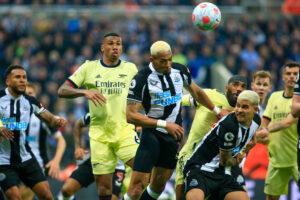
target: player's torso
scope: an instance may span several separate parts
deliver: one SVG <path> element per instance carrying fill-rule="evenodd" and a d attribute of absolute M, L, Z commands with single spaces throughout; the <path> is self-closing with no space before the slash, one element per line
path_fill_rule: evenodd
<path fill-rule="evenodd" d="M 296 162 L 297 140 L 298 136 L 297 135 L 297 122 L 290 127 L 280 131 L 272 133 L 270 136 L 270 142 L 268 143 L 269 157 L 270 161 L 273 165 L 284 166 L 289 166 Z M 283 96 L 283 92 L 281 91 L 272 94 L 271 98 L 271 102 L 272 107 L 268 108 L 272 110 L 271 121 L 270 125 L 277 122 L 285 119 L 289 114 L 291 112 L 292 98 L 287 98 Z"/>

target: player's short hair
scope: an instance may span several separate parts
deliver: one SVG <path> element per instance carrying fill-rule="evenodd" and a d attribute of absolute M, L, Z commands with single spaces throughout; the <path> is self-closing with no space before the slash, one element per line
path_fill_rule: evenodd
<path fill-rule="evenodd" d="M 234 75 L 228 80 L 228 84 L 229 84 L 233 82 L 242 82 L 246 84 L 247 87 L 247 80 L 244 76 L 238 75 Z"/>
<path fill-rule="evenodd" d="M 24 67 L 20 65 L 18 65 L 12 64 L 14 65 L 10 65 L 6 70 L 6 74 L 5 72 L 6 76 L 5 75 L 6 79 L 11 73 L 13 70 L 17 69 L 21 69 L 25 71 Z"/>
<path fill-rule="evenodd" d="M 108 37 L 113 36 L 120 37 L 120 35 L 116 33 L 112 32 L 110 33 L 108 33 L 103 36 L 103 40 L 104 39 Z"/>
<path fill-rule="evenodd" d="M 257 71 L 253 76 L 253 83 L 256 79 L 257 78 L 269 78 L 271 84 L 272 81 L 271 76 L 271 75 L 269 71 L 259 70 L 261 71 Z"/>
<path fill-rule="evenodd" d="M 31 82 L 27 82 L 26 87 L 30 87 L 31 88 L 35 91 L 36 91 L 36 85 L 35 84 Z"/>
<path fill-rule="evenodd" d="M 282 66 L 282 71 L 281 69 L 282 75 L 284 73 L 286 68 L 288 67 L 291 68 L 298 67 L 300 70 L 300 64 L 296 62 L 289 62 L 287 63 Z"/>
<path fill-rule="evenodd" d="M 244 90 L 244 91 L 240 93 L 238 97 L 238 102 L 239 100 L 250 101 L 250 103 L 254 106 L 258 106 L 260 101 L 260 99 L 257 93 L 251 90 Z"/>
<path fill-rule="evenodd" d="M 163 41 L 158 41 L 154 43 L 153 43 L 150 48 L 150 54 L 151 56 L 155 56 L 158 54 L 156 53 L 162 52 L 166 52 L 170 51 L 171 53 L 171 48 L 169 44 L 167 42 Z"/>

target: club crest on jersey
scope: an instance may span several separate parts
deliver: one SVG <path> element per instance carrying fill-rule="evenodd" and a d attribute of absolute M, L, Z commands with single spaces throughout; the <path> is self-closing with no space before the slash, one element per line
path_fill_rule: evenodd
<path fill-rule="evenodd" d="M 101 78 L 101 75 L 99 73 L 98 76 L 97 74 L 95 78 Z"/>
<path fill-rule="evenodd" d="M 226 141 L 230 142 L 233 141 L 234 137 L 234 134 L 232 132 L 228 132 L 226 133 L 225 133 L 224 137 Z"/>
<path fill-rule="evenodd" d="M 119 78 L 123 78 L 127 76 L 126 74 L 119 74 Z"/>
<path fill-rule="evenodd" d="M 23 109 L 24 111 L 28 111 L 30 109 L 25 105 L 23 105 Z"/>
<path fill-rule="evenodd" d="M 135 88 L 136 84 L 136 80 L 134 79 L 133 78 L 130 84 L 130 88 L 132 89 Z"/>
<path fill-rule="evenodd" d="M 174 82 L 175 80 L 175 82 L 179 82 L 180 80 L 180 78 L 178 74 L 175 74 Z"/>
<path fill-rule="evenodd" d="M 150 79 L 151 80 L 149 80 L 151 85 L 153 86 L 157 85 L 158 81 Z"/>

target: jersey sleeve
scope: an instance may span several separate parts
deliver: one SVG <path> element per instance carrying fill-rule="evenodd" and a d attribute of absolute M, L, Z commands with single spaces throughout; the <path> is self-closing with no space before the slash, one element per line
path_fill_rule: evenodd
<path fill-rule="evenodd" d="M 300 77 L 299 73 L 300 73 L 299 71 L 297 78 L 296 83 L 294 87 L 294 94 L 296 95 L 300 95 L 300 80 L 299 75 Z"/>
<path fill-rule="evenodd" d="M 38 116 L 39 115 L 47 110 L 42 106 L 42 105 L 35 97 L 27 95 L 24 95 L 25 98 L 27 98 L 31 105 L 33 110 L 33 113 Z"/>
<path fill-rule="evenodd" d="M 141 102 L 142 102 L 143 98 L 143 93 L 145 89 L 146 85 L 146 77 L 142 76 L 141 73 L 138 73 L 131 81 L 129 90 L 127 99 L 130 100 Z"/>
<path fill-rule="evenodd" d="M 188 67 L 187 67 L 183 65 L 182 64 L 183 68 L 182 66 L 181 71 L 183 78 L 183 83 L 184 87 L 187 87 L 191 85 L 192 81 L 191 75 Z"/>
<path fill-rule="evenodd" d="M 197 107 L 197 103 L 195 99 L 189 94 L 185 95 L 182 97 L 182 106 L 193 107 Z"/>
<path fill-rule="evenodd" d="M 265 118 L 269 120 L 273 119 L 272 118 L 272 111 L 273 105 L 272 105 L 274 94 L 272 94 L 269 99 L 267 105 L 267 106 L 263 114 L 263 118 Z"/>
<path fill-rule="evenodd" d="M 84 126 L 88 126 L 90 123 L 90 113 L 89 112 L 85 114 L 81 119 L 83 123 Z"/>
<path fill-rule="evenodd" d="M 232 120 L 228 119 L 230 120 L 225 120 L 224 123 L 220 123 L 218 130 L 217 129 L 218 141 L 219 149 L 225 151 L 230 151 L 234 150 L 237 141 L 238 133 L 238 129 L 233 125 L 235 124 Z"/>
<path fill-rule="evenodd" d="M 87 67 L 87 62 L 89 61 L 87 61 L 79 67 L 66 81 L 70 83 L 71 86 L 75 88 L 79 88 L 84 85 L 86 75 Z"/>

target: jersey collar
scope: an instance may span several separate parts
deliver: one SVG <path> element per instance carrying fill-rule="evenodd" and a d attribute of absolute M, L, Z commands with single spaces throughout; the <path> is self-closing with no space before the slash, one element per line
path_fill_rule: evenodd
<path fill-rule="evenodd" d="M 24 95 L 21 95 L 17 98 L 13 97 L 9 92 L 7 87 L 5 90 L 5 91 L 8 96 L 12 99 L 16 100 L 21 99 L 21 97 Z"/>
<path fill-rule="evenodd" d="M 155 69 L 153 66 L 152 62 L 149 63 L 149 68 L 150 68 L 152 72 L 154 72 L 158 75 L 159 75 L 163 76 L 164 74 L 157 71 Z"/>
<path fill-rule="evenodd" d="M 119 60 L 119 61 L 116 65 L 112 65 L 112 66 L 104 64 L 103 60 L 101 58 L 100 61 L 102 65 L 102 66 L 110 68 L 114 68 L 119 66 L 121 62 L 121 60 Z"/>

